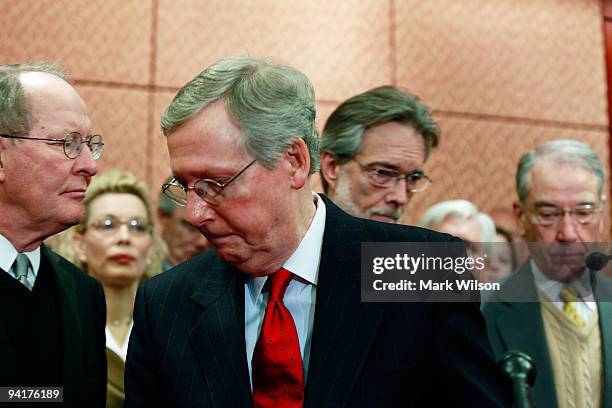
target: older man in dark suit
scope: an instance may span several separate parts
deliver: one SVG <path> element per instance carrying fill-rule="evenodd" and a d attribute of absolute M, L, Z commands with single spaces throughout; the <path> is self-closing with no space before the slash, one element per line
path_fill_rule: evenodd
<path fill-rule="evenodd" d="M 91 123 L 84 103 L 73 87 L 67 83 L 65 74 L 50 64 L 0 65 L 0 270 L 0 387 L 63 387 L 64 407 L 101 407 L 105 406 L 106 370 L 104 328 L 106 311 L 101 286 L 74 266 L 42 245 L 44 239 L 79 222 L 84 213 L 83 199 L 90 180 L 97 172 L 95 161 L 100 155 L 103 144 L 100 135 L 90 135 Z"/>
<path fill-rule="evenodd" d="M 604 276 L 595 276 L 585 268 L 585 258 L 602 238 L 605 195 L 603 166 L 594 151 L 586 144 L 572 140 L 556 140 L 545 143 L 524 155 L 519 162 L 516 179 L 518 200 L 514 206 L 515 213 L 529 246 L 530 258 L 509 278 L 502 284 L 501 288 L 483 308 L 490 340 L 496 355 L 501 356 L 510 350 L 520 350 L 530 355 L 537 366 L 537 377 L 532 391 L 536 407 L 612 407 L 612 364 L 609 357 L 612 353 L 612 304 L 609 296 L 603 290 L 609 290 L 609 282 Z"/>
<path fill-rule="evenodd" d="M 505 406 L 505 398 L 496 378 L 496 370 L 480 313 L 474 304 L 368 303 L 360 302 L 359 256 L 361 241 L 412 241 L 443 242 L 452 239 L 430 231 L 355 218 L 338 209 L 329 199 L 312 193 L 309 178 L 318 169 L 318 156 L 313 89 L 308 79 L 294 68 L 244 57 L 216 62 L 181 89 L 163 116 L 162 127 L 167 139 L 175 180 L 163 187 L 166 194 L 187 208 L 187 220 L 199 229 L 216 249 L 186 262 L 142 285 L 137 295 L 134 326 L 129 347 L 126 371 L 126 407 L 303 407 L 442 406 Z"/>

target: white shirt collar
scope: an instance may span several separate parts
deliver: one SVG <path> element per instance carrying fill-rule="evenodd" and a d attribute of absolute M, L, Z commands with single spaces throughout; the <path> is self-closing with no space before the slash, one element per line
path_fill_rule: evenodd
<path fill-rule="evenodd" d="M 557 302 L 563 302 L 560 296 L 560 292 L 567 284 L 563 282 L 556 281 L 549 278 L 541 271 L 533 259 L 530 259 L 530 264 L 536 286 L 543 293 L 552 301 Z M 579 279 L 570 283 L 577 290 L 579 297 L 579 301 L 585 303 L 593 311 L 596 307 L 595 302 L 591 287 L 588 270 L 586 270 Z"/>
<path fill-rule="evenodd" d="M 7 272 L 9 272 L 17 256 L 18 252 L 10 241 L 1 234 L 0 235 L 0 268 Z M 29 259 L 34 275 L 36 275 L 38 271 L 40 264 L 40 246 L 32 251 L 24 253 Z"/>
<path fill-rule="evenodd" d="M 283 264 L 283 268 L 291 272 L 303 280 L 311 284 L 316 286 L 318 279 L 318 274 L 326 216 L 326 209 L 323 201 L 318 194 L 313 192 L 313 198 L 315 198 L 316 211 L 311 223 L 306 233 L 302 239 L 298 247 L 285 263 Z M 252 277 L 248 279 L 249 290 L 254 301 L 258 298 L 267 279 L 267 275 L 262 277 Z"/>

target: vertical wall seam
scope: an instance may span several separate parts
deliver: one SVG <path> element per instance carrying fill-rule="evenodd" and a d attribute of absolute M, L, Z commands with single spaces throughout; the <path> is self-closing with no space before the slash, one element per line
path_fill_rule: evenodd
<path fill-rule="evenodd" d="M 396 14 L 395 9 L 396 5 L 395 0 L 389 0 L 389 59 L 390 81 L 392 85 L 397 85 L 397 53 L 396 30 Z"/>
<path fill-rule="evenodd" d="M 155 98 L 156 71 L 157 51 L 157 36 L 158 20 L 159 0 L 151 0 L 151 29 L 149 42 L 150 48 L 149 73 L 149 79 L 148 84 L 149 86 L 147 98 L 147 115 L 146 138 L 147 142 L 146 147 L 146 161 L 145 165 L 146 181 L 151 189 L 151 193 L 154 194 L 155 188 L 153 184 L 153 175 L 154 137 L 156 137 L 156 132 L 154 124 Z"/>

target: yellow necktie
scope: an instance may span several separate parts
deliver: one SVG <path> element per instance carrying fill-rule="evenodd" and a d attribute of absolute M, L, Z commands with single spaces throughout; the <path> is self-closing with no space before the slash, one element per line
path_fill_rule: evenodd
<path fill-rule="evenodd" d="M 576 301 L 578 298 L 578 294 L 576 289 L 572 286 L 565 286 L 560 292 L 560 297 L 563 301 L 563 312 L 576 326 L 580 328 L 584 328 L 586 324 L 585 322 L 579 314 L 576 307 Z"/>

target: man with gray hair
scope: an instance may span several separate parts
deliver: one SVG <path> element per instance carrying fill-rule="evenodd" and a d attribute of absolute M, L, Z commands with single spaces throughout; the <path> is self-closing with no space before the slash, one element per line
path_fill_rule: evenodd
<path fill-rule="evenodd" d="M 329 118 L 324 128 L 321 143 L 321 179 L 324 192 L 345 211 L 355 216 L 386 222 L 396 223 L 400 221 L 410 200 L 415 193 L 425 190 L 431 181 L 424 171 L 423 166 L 433 148 L 437 146 L 439 137 L 437 125 L 430 116 L 429 109 L 422 104 L 417 97 L 399 88 L 391 86 L 381 86 L 352 97 L 340 105 Z"/>
<path fill-rule="evenodd" d="M 441 406 L 506 406 L 478 306 L 471 303 L 361 303 L 359 281 L 361 242 L 416 241 L 448 242 L 450 237 L 413 227 L 379 223 L 348 216 L 326 198 L 312 192 L 309 176 L 319 169 L 313 86 L 301 72 L 287 66 L 243 56 L 215 62 L 181 89 L 161 118 L 175 180 L 163 186 L 165 193 L 177 203 L 186 206 L 187 220 L 204 234 L 217 251 L 208 251 L 142 284 L 138 292 L 126 368 L 126 407 L 304 407 Z"/>
<path fill-rule="evenodd" d="M 103 292 L 99 283 L 42 244 L 44 239 L 78 223 L 85 213 L 83 202 L 88 184 L 97 171 L 95 160 L 101 155 L 103 144 L 101 136 L 91 133 L 91 124 L 84 102 L 58 67 L 44 63 L 12 65 L 0 65 L 0 360 L 0 387 L 63 387 L 63 407 L 105 407 L 106 383 L 105 331 L 106 312 Z M 54 393 L 40 392 L 46 402 L 58 401 Z"/>
<path fill-rule="evenodd" d="M 601 161 L 589 146 L 575 140 L 555 140 L 544 144 L 524 155 L 519 162 L 516 178 L 518 201 L 514 205 L 514 210 L 530 252 L 530 258 L 502 285 L 501 290 L 483 309 L 491 342 L 497 355 L 501 356 L 509 350 L 520 350 L 530 355 L 536 364 L 538 374 L 533 391 L 534 404 L 539 407 L 612 407 L 612 360 L 603 357 L 612 355 L 612 303 L 597 301 L 593 273 L 584 266 L 591 244 L 602 240 L 605 177 Z"/>

